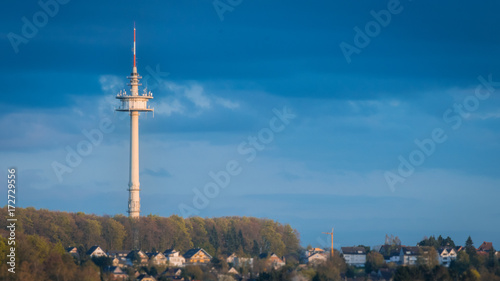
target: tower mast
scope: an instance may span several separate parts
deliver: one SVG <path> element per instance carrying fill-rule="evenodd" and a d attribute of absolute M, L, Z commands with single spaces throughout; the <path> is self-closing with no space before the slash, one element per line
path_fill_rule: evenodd
<path fill-rule="evenodd" d="M 128 94 L 124 89 L 115 97 L 121 101 L 120 106 L 114 110 L 121 112 L 129 112 L 130 118 L 130 124 L 131 128 L 130 133 L 130 169 L 128 189 L 129 193 L 128 209 L 129 217 L 134 218 L 138 218 L 140 215 L 140 198 L 139 194 L 140 190 L 139 173 L 139 118 L 140 112 L 151 112 L 155 110 L 147 105 L 148 101 L 153 98 L 152 93 L 144 91 L 145 92 L 139 96 L 139 88 L 142 84 L 139 82 L 142 77 L 138 74 L 136 64 L 136 35 L 135 22 L 134 24 L 133 62 L 133 67 L 131 75 L 126 77 L 131 81 L 126 85 L 130 85 L 130 90 Z"/>

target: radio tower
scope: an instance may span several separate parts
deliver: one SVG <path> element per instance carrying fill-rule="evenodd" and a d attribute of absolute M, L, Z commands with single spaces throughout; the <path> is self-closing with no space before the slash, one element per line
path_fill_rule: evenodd
<path fill-rule="evenodd" d="M 121 101 L 120 106 L 115 110 L 121 112 L 129 112 L 130 118 L 131 133 L 130 134 L 130 165 L 129 190 L 128 212 L 130 218 L 139 218 L 140 214 L 140 200 L 139 193 L 140 189 L 139 176 L 139 128 L 138 119 L 141 112 L 152 112 L 155 110 L 147 105 L 148 101 L 153 98 L 152 93 L 144 89 L 143 93 L 139 95 L 139 88 L 142 84 L 138 82 L 142 77 L 138 74 L 136 64 L 136 34 L 135 23 L 134 26 L 133 62 L 133 67 L 131 75 L 126 77 L 131 81 L 126 85 L 130 86 L 130 90 L 128 94 L 124 89 L 115 97 Z"/>

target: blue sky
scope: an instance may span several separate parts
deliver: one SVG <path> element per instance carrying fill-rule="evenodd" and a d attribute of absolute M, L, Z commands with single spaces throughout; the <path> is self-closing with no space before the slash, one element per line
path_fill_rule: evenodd
<path fill-rule="evenodd" d="M 466 1 L 248 1 L 138 1 L 105 2 L 59 1 L 6 3 L 0 28 L 2 57 L 0 80 L 3 86 L 0 143 L 0 167 L 17 167 L 19 176 L 18 206 L 101 214 L 125 214 L 128 196 L 129 122 L 127 114 L 112 112 L 118 103 L 114 96 L 126 86 L 132 63 L 132 26 L 136 22 L 138 70 L 154 96 L 155 114 L 140 117 L 141 214 L 190 215 L 181 208 L 188 205 L 201 217 L 226 216 L 258 216 L 289 223 L 300 232 L 303 245 L 324 246 L 327 237 L 321 233 L 335 227 L 335 247 L 363 244 L 382 244 L 386 233 L 399 236 L 404 244 L 413 245 L 427 235 L 450 236 L 461 245 L 470 234 L 476 245 L 489 240 L 500 249 L 499 199 L 500 135 L 500 36 L 499 2 L 493 1 L 470 2 Z M 214 181 L 210 175 L 226 169 L 228 163 L 237 163 L 239 173 L 230 177 L 230 183 L 194 206 L 195 196 Z M 284 124 L 277 116 L 285 111 L 290 115 Z M 85 131 L 97 138 L 91 146 Z M 71 169 L 56 172 L 54 165 Z M 86 154 L 71 158 L 79 149 Z M 271 131 L 270 121 L 281 130 Z M 259 142 L 252 148 L 249 137 Z"/>

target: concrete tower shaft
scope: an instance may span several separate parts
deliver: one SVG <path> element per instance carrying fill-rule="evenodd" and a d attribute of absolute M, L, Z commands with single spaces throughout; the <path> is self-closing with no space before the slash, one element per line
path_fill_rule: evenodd
<path fill-rule="evenodd" d="M 129 216 L 134 218 L 140 216 L 140 198 L 139 191 L 140 193 L 139 170 L 139 122 L 138 120 L 139 116 L 139 112 L 135 111 L 131 111 L 130 114 L 131 129 L 130 138 L 130 166 L 129 189 Z"/>
<path fill-rule="evenodd" d="M 127 84 L 130 88 L 129 94 L 124 90 L 122 91 L 115 97 L 121 101 L 120 107 L 116 108 L 116 111 L 129 112 L 130 116 L 130 172 L 128 188 L 129 194 L 128 209 L 129 217 L 134 218 L 138 218 L 140 215 L 140 202 L 139 161 L 139 118 L 140 112 L 152 112 L 155 110 L 147 105 L 148 101 L 153 98 L 152 93 L 145 90 L 143 94 L 139 95 L 139 88 L 142 84 L 139 82 L 142 77 L 138 74 L 136 64 L 136 31 L 134 25 L 134 43 L 133 52 L 134 58 L 133 63 L 133 67 L 131 75 L 127 77 L 131 81 Z"/>

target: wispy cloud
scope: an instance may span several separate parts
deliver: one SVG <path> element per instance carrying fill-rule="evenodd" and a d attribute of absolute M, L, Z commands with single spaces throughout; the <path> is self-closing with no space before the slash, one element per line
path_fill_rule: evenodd
<path fill-rule="evenodd" d="M 99 77 L 99 82 L 101 86 L 102 91 L 107 94 L 115 94 L 115 95 L 121 90 L 125 88 L 126 84 L 123 78 L 119 77 L 115 75 L 103 75 Z"/>
<path fill-rule="evenodd" d="M 205 86 L 197 82 L 190 81 L 188 82 L 178 83 L 171 81 L 163 81 L 161 91 L 163 90 L 167 92 L 167 97 L 162 97 L 163 101 L 158 102 L 156 108 L 158 108 L 157 113 L 169 116 L 176 113 L 186 115 L 193 117 L 198 116 L 208 111 L 216 109 L 217 106 L 229 109 L 235 109 L 240 106 L 239 102 L 234 101 L 220 97 L 212 93 L 207 93 Z"/>
<path fill-rule="evenodd" d="M 140 174 L 145 175 L 147 175 L 155 177 L 171 177 L 171 175 L 167 170 L 163 168 L 159 168 L 156 170 L 151 169 L 147 168 Z"/>
<path fill-rule="evenodd" d="M 218 107 L 234 110 L 240 107 L 240 103 L 235 101 L 224 98 L 212 93 L 207 93 L 205 86 L 198 82 L 194 81 L 178 82 L 163 80 L 159 82 L 159 86 L 153 94 L 157 97 L 160 96 L 161 98 L 151 102 L 155 109 L 155 114 L 170 116 L 174 114 L 185 115 L 191 117 L 195 117 Z M 113 96 L 126 87 L 125 78 L 113 75 L 102 75 L 99 79 L 102 92 L 107 95 L 100 103 L 99 107 L 101 114 L 103 111 L 108 112 L 116 103 Z"/>
<path fill-rule="evenodd" d="M 168 99 L 167 101 L 163 101 L 155 105 L 155 110 L 156 114 L 164 115 L 169 116 L 175 113 L 182 114 L 184 113 L 185 108 L 177 98 L 167 98 Z"/>
<path fill-rule="evenodd" d="M 490 112 L 478 113 L 471 116 L 472 119 L 478 119 L 485 120 L 492 119 L 496 119 L 500 118 L 500 111 L 492 111 L 494 112 Z"/>
<path fill-rule="evenodd" d="M 215 100 L 217 104 L 219 104 L 224 107 L 230 109 L 234 109 L 239 108 L 240 104 L 238 102 L 234 102 L 227 99 L 216 97 Z"/>
<path fill-rule="evenodd" d="M 191 101 L 195 106 L 204 109 L 209 109 L 211 106 L 211 101 L 206 95 L 204 92 L 204 88 L 199 85 L 195 84 L 189 87 L 185 88 L 184 93 L 185 97 Z"/>

